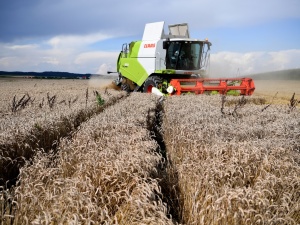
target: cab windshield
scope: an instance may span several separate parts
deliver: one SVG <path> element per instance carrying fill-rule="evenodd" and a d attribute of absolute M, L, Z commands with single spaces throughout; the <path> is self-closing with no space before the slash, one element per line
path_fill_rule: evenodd
<path fill-rule="evenodd" d="M 201 66 L 200 65 L 202 48 L 203 44 L 202 42 L 182 41 L 169 41 L 168 44 L 166 58 L 166 69 L 185 70 L 199 70 Z"/>

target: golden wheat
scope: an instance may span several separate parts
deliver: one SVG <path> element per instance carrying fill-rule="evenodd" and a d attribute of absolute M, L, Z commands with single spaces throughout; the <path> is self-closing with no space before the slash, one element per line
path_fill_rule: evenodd
<path fill-rule="evenodd" d="M 5 182 L 12 175 L 17 173 L 17 168 L 24 163 L 24 159 L 30 159 L 36 150 L 41 148 L 47 151 L 56 146 L 60 138 L 68 135 L 77 128 L 80 123 L 86 120 L 101 109 L 94 100 L 93 104 L 87 107 L 83 104 L 74 105 L 74 108 L 65 108 L 65 111 L 55 110 L 55 109 L 47 114 L 47 117 L 44 118 L 38 117 L 45 112 L 35 113 L 36 117 L 27 114 L 25 115 L 20 115 L 14 118 L 8 119 L 4 122 L 5 125 L 1 131 L 0 146 L 0 155 L 1 177 Z M 106 104 L 111 104 L 126 93 L 112 92 L 110 96 L 106 97 Z M 13 160 L 13 164 L 9 162 Z"/>
<path fill-rule="evenodd" d="M 21 169 L 20 184 L 16 189 L 17 205 L 14 221 L 16 224 L 28 221 L 35 223 L 51 223 L 58 224 L 62 223 L 125 224 L 172 224 L 171 220 L 166 217 L 167 210 L 161 199 L 161 193 L 157 178 L 157 166 L 163 158 L 156 151 L 157 143 L 153 141 L 147 128 L 148 119 L 156 114 L 149 112 L 156 107 L 157 98 L 147 95 L 133 93 L 130 97 L 116 105 L 107 109 L 102 113 L 81 124 L 80 128 L 71 140 L 65 139 L 60 143 L 58 156 L 46 154 L 37 156 L 33 165 Z"/>
<path fill-rule="evenodd" d="M 170 170 L 178 172 L 178 180 L 181 221 L 186 224 L 297 224 L 300 220 L 299 214 L 300 206 L 300 186 L 299 147 L 300 133 L 299 110 L 289 113 L 287 107 L 281 106 L 272 106 L 262 112 L 263 105 L 247 104 L 232 114 L 234 106 L 226 106 L 221 114 L 221 98 L 217 96 L 181 96 L 177 98 L 168 98 L 165 104 L 165 116 L 163 126 L 168 158 L 172 163 Z"/>
<path fill-rule="evenodd" d="M 116 99 L 126 94 L 112 90 L 97 90 L 106 103 L 113 104 L 100 113 L 94 108 L 96 96 L 92 96 L 93 89 L 87 91 L 87 85 L 78 87 L 76 82 L 70 84 L 70 88 L 53 82 L 53 90 L 40 93 L 36 89 L 40 84 L 33 85 L 29 83 L 15 93 L 10 91 L 10 101 L 6 101 L 5 105 L 12 105 L 11 99 L 15 94 L 17 100 L 28 95 L 36 98 L 33 103 L 12 112 L 10 107 L 0 109 L 0 114 L 7 116 L 2 122 L 0 143 L 6 144 L 11 143 L 22 152 L 21 157 L 33 150 L 36 156 L 22 167 L 16 188 L 10 190 L 0 189 L 0 200 L 2 224 L 172 224 L 176 223 L 189 224 L 298 224 L 300 207 L 300 134 L 299 107 L 292 110 L 288 106 L 272 105 L 265 105 L 266 100 L 262 98 L 244 98 L 213 96 L 175 96 L 168 98 L 161 104 L 161 99 L 151 95 L 133 93 L 124 100 L 114 104 Z M 53 106 L 40 107 L 41 100 L 55 96 L 57 101 Z M 39 149 L 42 142 L 52 143 L 47 150 Z M 164 144 L 159 145 L 158 131 L 162 132 Z M 14 157 L 1 157 L 9 162 L 15 162 Z M 57 135 L 62 129 L 66 135 Z M 161 116 L 161 128 L 157 116 Z M 166 153 L 166 159 L 162 156 Z"/>

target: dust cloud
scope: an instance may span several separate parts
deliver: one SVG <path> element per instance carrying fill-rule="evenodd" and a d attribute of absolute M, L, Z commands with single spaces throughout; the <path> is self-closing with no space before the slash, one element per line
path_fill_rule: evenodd
<path fill-rule="evenodd" d="M 96 76 L 92 76 L 89 80 L 88 84 L 89 86 L 90 87 L 102 89 L 107 89 L 105 88 L 119 90 L 119 86 L 118 88 L 113 82 L 115 79 L 115 77 L 109 78 L 105 78 Z"/>

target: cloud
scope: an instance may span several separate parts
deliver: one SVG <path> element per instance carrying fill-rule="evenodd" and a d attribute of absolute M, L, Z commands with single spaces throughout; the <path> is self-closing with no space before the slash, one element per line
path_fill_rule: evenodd
<path fill-rule="evenodd" d="M 99 70 L 99 65 L 105 64 L 110 65 L 115 65 L 119 52 L 100 51 L 89 50 L 91 45 L 100 42 L 109 38 L 107 35 L 100 33 L 93 33 L 95 34 L 80 35 L 56 36 L 47 40 L 30 40 L 36 44 L 20 44 L 14 43 L 12 44 L 0 43 L 0 70 L 15 71 L 17 70 L 22 71 L 63 71 L 79 73 L 95 73 Z"/>
<path fill-rule="evenodd" d="M 300 18 L 299 10 L 300 6 L 300 0 L 253 0 L 249 1 L 231 0 L 223 1 L 225 0 L 192 0 L 188 1 L 174 0 L 168 0 L 162 1 L 158 0 L 144 1 L 132 0 L 129 5 L 127 1 L 122 1 L 112 0 L 108 1 L 88 0 L 90 1 L 80 0 L 75 1 L 71 0 L 34 1 L 24 4 L 23 0 L 16 0 L 12 1 L 6 1 L 1 5 L 0 12 L 0 21 L 6 21 L 0 23 L 1 36 L 0 40 L 12 40 L 26 37 L 75 35 L 102 32 L 111 35 L 124 35 L 129 33 L 136 34 L 141 34 L 145 23 L 160 21 L 164 20 L 169 23 L 174 23 L 189 22 L 189 24 L 197 29 L 207 27 L 212 28 L 229 27 L 241 27 L 255 24 L 264 23 L 267 21 L 288 18 Z M 55 45 L 57 40 L 53 40 Z"/>
<path fill-rule="evenodd" d="M 97 74 L 104 75 L 109 74 L 106 72 L 110 71 L 115 72 L 115 68 L 111 65 L 109 65 L 105 63 L 101 65 L 100 66 L 97 72 L 95 73 Z"/>
<path fill-rule="evenodd" d="M 115 63 L 117 59 L 119 52 L 110 52 L 102 51 L 99 51 L 95 52 L 87 52 L 79 54 L 76 58 L 74 62 L 76 64 L 85 64 L 89 62 L 94 62 L 98 61 L 99 62 L 101 60 L 106 59 L 107 62 L 113 62 Z"/>
<path fill-rule="evenodd" d="M 15 71 L 64 71 L 80 73 L 104 74 L 108 71 L 116 71 L 116 63 L 119 52 L 95 50 L 88 51 L 85 46 L 97 39 L 87 38 L 85 39 L 93 41 L 85 41 L 85 44 L 79 44 L 80 49 L 72 48 L 68 49 L 63 44 L 64 48 L 57 48 L 53 46 L 44 50 L 43 43 L 37 44 L 16 45 L 0 43 L 0 70 Z M 280 51 L 259 51 L 242 53 L 225 51 L 211 54 L 210 61 L 210 74 L 214 77 L 230 77 L 240 75 L 249 75 L 255 73 L 280 70 L 286 69 L 299 68 L 300 49 L 291 49 Z M 92 35 L 89 37 L 99 37 Z"/>
<path fill-rule="evenodd" d="M 6 48 L 13 50 L 17 50 L 22 49 L 20 50 L 30 49 L 34 49 L 38 47 L 38 45 L 34 44 L 27 44 L 23 45 L 7 45 Z"/>
<path fill-rule="evenodd" d="M 44 63 L 54 65 L 59 65 L 60 63 L 58 59 L 54 57 L 48 56 L 44 56 L 46 57 L 43 57 L 41 61 Z"/>
<path fill-rule="evenodd" d="M 300 50 L 296 49 L 288 50 L 273 52 L 250 52 L 246 53 L 228 52 L 222 52 L 216 53 L 211 55 L 210 70 L 210 75 L 213 77 L 230 77 L 248 75 L 256 73 L 281 70 L 295 68 L 299 68 L 299 64 L 298 60 L 300 57 Z"/>
<path fill-rule="evenodd" d="M 106 34 L 100 33 L 93 33 L 95 34 L 79 35 L 64 35 L 56 36 L 47 41 L 48 44 L 52 47 L 56 49 L 69 48 L 79 48 L 98 42 L 102 41 L 106 39 L 112 38 L 112 36 Z"/>
<path fill-rule="evenodd" d="M 1 70 L 8 70 L 6 69 L 11 68 L 11 66 L 17 59 L 17 57 L 4 57 L 0 58 L 0 66 Z"/>
<path fill-rule="evenodd" d="M 82 67 L 89 68 L 89 71 L 91 71 L 91 73 L 102 74 L 106 74 L 108 70 L 112 71 L 116 71 L 116 63 L 118 56 L 119 52 L 114 52 L 99 51 L 95 52 L 85 52 L 78 55 L 74 61 L 74 64 L 78 67 Z"/>
<path fill-rule="evenodd" d="M 204 37 L 210 32 L 215 39 L 213 50 L 221 51 L 211 55 L 211 73 L 215 76 L 225 76 L 239 74 L 249 74 L 264 71 L 269 71 L 299 67 L 299 30 L 297 31 L 300 16 L 299 12 L 300 0 L 254 0 L 250 1 L 230 0 L 226 1 L 220 0 L 192 0 L 188 1 L 174 0 L 155 0 L 143 2 L 136 0 L 130 2 L 113 0 L 108 1 L 88 0 L 90 1 L 78 0 L 29 1 L 25 3 L 21 0 L 14 0 L 3 3 L 0 8 L 0 70 L 47 71 L 45 70 L 87 73 L 104 73 L 107 69 L 115 71 L 118 52 L 112 50 L 118 48 L 120 39 L 128 40 L 131 35 L 141 38 L 145 23 L 165 20 L 167 24 L 188 22 L 193 37 Z M 297 19 L 291 23 L 284 21 L 279 27 L 277 22 L 287 18 Z M 255 24 L 266 24 L 258 30 L 253 29 Z M 269 21 L 272 21 L 270 28 L 265 31 Z M 268 38 L 263 31 L 269 33 Z M 284 40 L 283 33 L 288 37 Z M 239 27 L 243 29 L 233 29 Z M 292 49 L 282 51 L 282 49 Z"/>

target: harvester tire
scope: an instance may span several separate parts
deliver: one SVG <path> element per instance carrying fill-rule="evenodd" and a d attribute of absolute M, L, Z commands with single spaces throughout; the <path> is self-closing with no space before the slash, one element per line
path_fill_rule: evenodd
<path fill-rule="evenodd" d="M 123 91 L 130 92 L 131 91 L 130 86 L 130 85 L 126 83 L 122 83 L 121 86 L 121 90 Z"/>
<path fill-rule="evenodd" d="M 146 93 L 150 93 L 152 92 L 152 88 L 154 87 L 159 89 L 159 87 L 162 83 L 162 79 L 160 77 L 156 76 L 150 76 L 152 77 L 148 77 L 144 84 L 143 92 Z"/>

